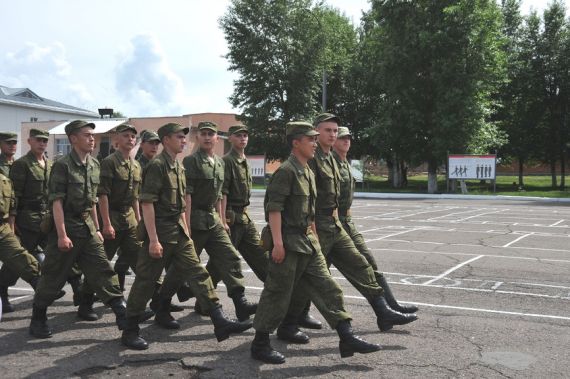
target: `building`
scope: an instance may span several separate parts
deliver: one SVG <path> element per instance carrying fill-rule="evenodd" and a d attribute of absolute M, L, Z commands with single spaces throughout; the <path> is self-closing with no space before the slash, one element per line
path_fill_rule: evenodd
<path fill-rule="evenodd" d="M 22 146 L 25 150 L 28 144 L 22 143 L 27 137 L 27 133 L 21 135 L 21 127 L 22 123 L 30 122 L 34 123 L 39 122 L 46 122 L 54 120 L 64 120 L 82 118 L 97 118 L 98 114 L 90 111 L 41 97 L 28 88 L 11 88 L 0 85 L 0 130 L 17 133 L 19 137 L 18 150 L 15 156 L 19 157 L 22 153 Z"/>

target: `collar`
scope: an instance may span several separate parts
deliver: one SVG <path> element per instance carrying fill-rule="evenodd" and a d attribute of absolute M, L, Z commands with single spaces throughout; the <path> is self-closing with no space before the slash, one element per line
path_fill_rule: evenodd
<path fill-rule="evenodd" d="M 196 151 L 197 157 L 198 157 L 205 163 L 213 164 L 217 163 L 217 157 L 215 154 L 212 156 L 213 162 L 210 158 L 209 155 L 202 150 L 203 149 L 199 149 Z"/>
<path fill-rule="evenodd" d="M 289 161 L 291 162 L 295 169 L 298 175 L 301 175 L 305 173 L 305 169 L 307 168 L 300 163 L 295 155 L 291 154 L 289 157 Z"/>
<path fill-rule="evenodd" d="M 122 153 L 118 150 L 113 153 L 113 157 L 119 164 L 124 166 L 128 164 L 132 159 L 130 157 L 128 160 L 123 157 Z"/>
<path fill-rule="evenodd" d="M 239 163 L 241 164 L 242 163 L 245 161 L 247 161 L 247 158 L 242 157 L 237 151 L 232 148 L 230 151 L 230 155 Z"/>
<path fill-rule="evenodd" d="M 91 166 L 92 162 L 90 161 L 93 159 L 89 153 L 86 157 L 86 161 L 85 165 L 82 163 L 78 155 L 74 149 L 72 148 L 70 153 L 69 154 L 73 162 L 78 166 L 87 166 L 85 167 Z"/>
<path fill-rule="evenodd" d="M 340 163 L 343 163 L 348 162 L 348 159 L 344 160 L 333 150 L 331 153 L 336 160 Z"/>
<path fill-rule="evenodd" d="M 174 169 L 176 166 L 176 161 L 167 153 L 165 149 L 163 149 L 163 151 L 159 154 L 162 156 L 169 167 L 170 169 Z"/>
<path fill-rule="evenodd" d="M 317 141 L 317 146 L 315 154 L 315 156 L 324 161 L 328 160 L 331 155 L 329 151 L 329 153 L 325 153 L 322 148 L 320 144 Z"/>

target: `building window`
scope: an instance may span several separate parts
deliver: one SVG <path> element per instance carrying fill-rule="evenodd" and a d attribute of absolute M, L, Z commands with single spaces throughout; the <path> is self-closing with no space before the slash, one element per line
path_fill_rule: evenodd
<path fill-rule="evenodd" d="M 69 154 L 71 151 L 71 146 L 69 141 L 68 138 L 57 138 L 55 142 L 55 152 L 56 156 L 60 156 Z"/>
<path fill-rule="evenodd" d="M 38 120 L 38 118 L 36 117 L 30 117 L 30 122 L 37 122 Z"/>

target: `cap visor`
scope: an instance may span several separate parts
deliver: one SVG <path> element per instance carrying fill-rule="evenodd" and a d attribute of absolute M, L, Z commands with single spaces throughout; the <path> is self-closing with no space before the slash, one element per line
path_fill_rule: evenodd
<path fill-rule="evenodd" d="M 305 133 L 303 133 L 307 136 L 316 136 L 320 135 L 320 133 L 314 130 L 310 130 L 312 131 L 309 131 Z"/>

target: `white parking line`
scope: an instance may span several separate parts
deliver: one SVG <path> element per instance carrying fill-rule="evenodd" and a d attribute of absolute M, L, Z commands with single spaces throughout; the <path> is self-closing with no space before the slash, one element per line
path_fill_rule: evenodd
<path fill-rule="evenodd" d="M 504 245 L 502 248 L 507 248 L 513 244 L 533 234 L 531 233 L 527 233 Z"/>
<path fill-rule="evenodd" d="M 423 228 L 414 228 L 416 229 L 411 229 L 395 233 L 387 235 L 377 238 L 365 240 L 366 243 L 372 242 L 395 236 L 400 235 L 406 233 L 412 232 L 417 230 L 421 230 Z"/>
<path fill-rule="evenodd" d="M 451 273 L 462 267 L 479 259 L 485 256 L 486 255 L 479 255 L 461 263 L 457 265 L 446 271 L 440 275 L 423 283 L 423 285 L 428 285 L 445 277 Z"/>
<path fill-rule="evenodd" d="M 562 220 L 558 220 L 560 221 L 554 223 L 548 226 L 551 227 L 556 226 L 565 221 L 563 218 Z"/>

